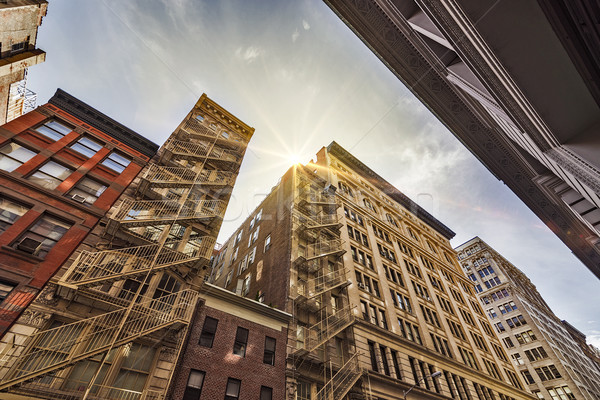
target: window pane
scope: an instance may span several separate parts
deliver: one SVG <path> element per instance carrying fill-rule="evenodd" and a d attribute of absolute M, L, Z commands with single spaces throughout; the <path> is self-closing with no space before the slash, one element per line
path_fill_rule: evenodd
<path fill-rule="evenodd" d="M 72 149 L 88 157 L 92 157 L 98 151 L 103 147 L 103 145 L 86 137 L 83 137 L 76 143 L 71 146 L 71 150 Z"/>
<path fill-rule="evenodd" d="M 5 282 L 1 282 L 0 280 L 0 302 L 4 300 L 8 295 L 15 287 L 15 285 L 12 285 Z"/>
<path fill-rule="evenodd" d="M 85 198 L 84 202 L 88 204 L 94 203 L 97 198 L 104 192 L 107 187 L 104 185 L 98 182 L 88 178 L 84 178 L 77 183 L 73 190 L 72 189 L 69 193 L 70 196 L 77 195 Z"/>
<path fill-rule="evenodd" d="M 228 381 L 226 391 L 226 397 L 225 395 L 226 400 L 233 400 L 238 399 L 240 389 L 241 381 L 235 379 L 229 378 Z"/>
<path fill-rule="evenodd" d="M 28 208 L 19 204 L 4 198 L 0 198 L 0 233 L 4 232 L 11 225 L 21 216 L 27 212 Z"/>
<path fill-rule="evenodd" d="M 272 400 L 272 388 L 271 388 L 263 386 L 261 387 L 260 400 Z"/>
<path fill-rule="evenodd" d="M 17 249 L 27 252 L 40 257 L 45 257 L 50 250 L 62 237 L 70 227 L 71 225 L 48 216 L 44 216 L 29 229 L 15 245 Z"/>
<path fill-rule="evenodd" d="M 199 400 L 201 394 L 205 373 L 202 371 L 195 370 L 191 370 L 188 380 L 187 386 L 184 393 L 182 400 Z"/>
<path fill-rule="evenodd" d="M 44 125 L 62 134 L 63 136 L 71 132 L 72 130 L 71 128 L 56 121 L 49 121 Z"/>
<path fill-rule="evenodd" d="M 73 170 L 67 167 L 65 167 L 55 162 L 51 161 L 38 168 L 38 171 L 33 174 L 29 177 L 27 179 L 36 183 L 48 189 L 53 189 L 60 185 L 61 182 L 73 172 Z"/>
<path fill-rule="evenodd" d="M 25 148 L 15 143 L 10 143 L 0 148 L 0 169 L 10 172 L 14 170 L 37 154 L 35 152 Z"/>
<path fill-rule="evenodd" d="M 117 153 L 111 153 L 108 158 L 107 158 L 101 163 L 114 171 L 120 173 L 128 166 L 131 160 Z"/>

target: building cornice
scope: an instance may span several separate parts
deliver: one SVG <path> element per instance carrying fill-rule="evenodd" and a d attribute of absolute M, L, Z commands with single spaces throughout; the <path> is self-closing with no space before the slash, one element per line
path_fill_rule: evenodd
<path fill-rule="evenodd" d="M 426 223 L 446 238 L 451 239 L 455 236 L 454 232 L 430 214 L 404 194 L 376 173 L 334 141 L 327 147 L 327 151 L 339 159 L 347 165 L 367 179 L 373 185 L 385 193 L 389 197 L 408 210 L 421 220 Z"/>
<path fill-rule="evenodd" d="M 159 147 L 158 145 L 149 140 L 85 103 L 59 88 L 54 95 L 48 102 L 49 103 L 65 111 L 87 124 L 101 131 L 145 155 L 151 158 L 155 155 Z"/>
<path fill-rule="evenodd" d="M 292 315 L 286 312 L 274 308 L 254 300 L 245 297 L 239 296 L 227 290 L 212 284 L 205 282 L 202 290 L 201 291 L 201 297 L 206 298 L 210 297 L 225 301 L 230 304 L 268 317 L 288 325 L 292 318 Z"/>

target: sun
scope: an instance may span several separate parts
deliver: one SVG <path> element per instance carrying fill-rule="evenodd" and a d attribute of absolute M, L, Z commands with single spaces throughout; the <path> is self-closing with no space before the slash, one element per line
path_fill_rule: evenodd
<path fill-rule="evenodd" d="M 302 163 L 302 157 L 298 154 L 288 154 L 287 157 L 287 161 L 292 165 L 294 165 Z"/>

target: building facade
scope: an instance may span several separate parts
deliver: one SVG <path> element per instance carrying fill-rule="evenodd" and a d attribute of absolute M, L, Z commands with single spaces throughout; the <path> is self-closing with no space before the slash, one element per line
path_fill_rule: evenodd
<path fill-rule="evenodd" d="M 475 283 L 476 291 L 490 321 L 500 338 L 513 363 L 528 385 L 528 389 L 540 399 L 554 400 L 567 399 L 580 399 L 593 400 L 600 399 L 600 375 L 593 362 L 573 339 L 561 320 L 557 318 L 528 278 L 477 236 L 457 248 L 459 262 L 468 278 Z"/>
<path fill-rule="evenodd" d="M 38 28 L 42 24 L 42 19 L 46 14 L 48 4 L 46 0 L 9 0 L 0 3 L 0 125 L 13 119 L 35 108 L 36 95 L 26 88 L 27 68 L 45 61 L 45 52 L 36 48 Z"/>
<path fill-rule="evenodd" d="M 0 338 L 4 334 L 93 229 L 156 152 L 158 146 L 60 89 L 46 104 L 0 127 L 0 263 Z M 112 160 L 117 158 L 119 165 Z"/>
<path fill-rule="evenodd" d="M 222 219 L 248 143 L 255 131 L 203 94 L 196 104 L 103 220 L 28 309 L 28 315 L 18 320 L 4 337 L 0 370 L 0 390 L 15 398 L 60 399 L 164 399 L 196 308 Z M 112 159 L 118 165 L 121 159 Z"/>
<path fill-rule="evenodd" d="M 172 382 L 172 391 L 168 398 L 175 400 L 207 400 L 224 398 L 228 396 L 241 400 L 273 400 L 285 398 L 285 379 L 287 327 L 291 319 L 291 315 L 262 303 L 235 294 L 207 283 L 201 297 L 201 304 L 198 308 L 191 324 L 190 332 L 183 350 L 183 356 Z"/>
<path fill-rule="evenodd" d="M 563 327 L 565 328 L 571 337 L 579 346 L 586 355 L 591 359 L 598 371 L 600 371 L 600 349 L 599 349 L 593 345 L 587 343 L 586 337 L 583 333 L 566 321 L 562 320 Z"/>
<path fill-rule="evenodd" d="M 428 399 L 522 399 L 531 398 L 488 322 L 474 294 L 473 284 L 463 276 L 448 240 L 455 235 L 452 231 L 334 142 L 317 153 L 316 162 L 292 167 L 252 214 L 224 244 L 214 260 L 212 280 L 219 286 L 292 314 L 287 347 L 287 399 L 302 400 L 329 399 L 396 399 L 413 386 L 410 397 Z"/>
<path fill-rule="evenodd" d="M 600 121 L 600 59 L 597 54 L 600 44 L 597 23 L 600 13 L 596 3 L 588 0 L 526 0 L 515 3 L 490 0 L 353 0 L 324 0 L 407 86 L 492 173 L 506 184 L 572 251 L 596 276 L 600 277 L 600 139 L 597 132 Z"/>

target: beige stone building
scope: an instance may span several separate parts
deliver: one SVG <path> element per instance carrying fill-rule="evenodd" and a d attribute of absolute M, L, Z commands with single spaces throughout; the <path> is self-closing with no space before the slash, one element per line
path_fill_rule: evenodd
<path fill-rule="evenodd" d="M 8 0 L 0 2 L 0 125 L 12 120 L 25 113 L 35 108 L 36 95 L 26 88 L 27 68 L 45 61 L 46 52 L 36 48 L 38 28 L 42 24 L 42 19 L 46 14 L 48 2 L 44 0 Z"/>
<path fill-rule="evenodd" d="M 203 94 L 189 113 L 112 209 L 59 272 L 3 338 L 0 344 L 0 399 L 74 399 L 148 400 L 164 399 L 199 300 L 219 229 L 245 152 L 254 130 Z M 140 159 L 128 159 L 121 155 L 106 159 L 103 164 L 117 170 Z M 93 152 L 94 143 L 89 141 L 84 144 Z M 90 116 L 83 114 L 75 116 L 84 119 Z"/>
<path fill-rule="evenodd" d="M 456 248 L 462 268 L 469 279 L 474 282 L 477 294 L 493 327 L 500 337 L 503 345 L 511 359 L 532 392 L 540 399 L 552 400 L 575 399 L 600 399 L 600 374 L 592 360 L 572 337 L 565 323 L 558 319 L 543 299 L 531 281 L 519 270 L 478 237 L 476 237 Z"/>
<path fill-rule="evenodd" d="M 407 399 L 527 399 L 531 397 L 479 305 L 471 282 L 464 277 L 449 242 L 453 232 L 337 144 L 333 143 L 319 151 L 315 162 L 291 167 L 251 215 L 224 244 L 214 260 L 212 280 L 217 285 L 292 314 L 287 347 L 287 400 L 400 399 L 410 390 Z"/>

